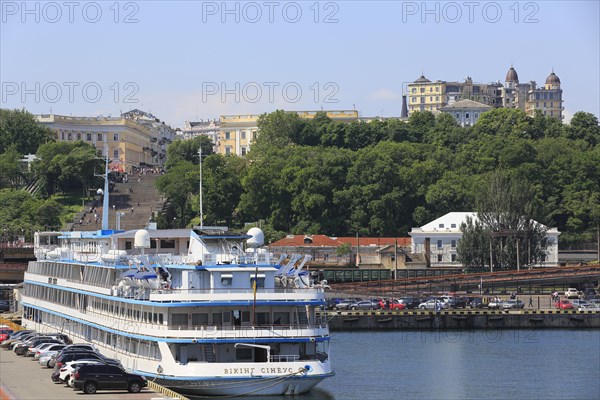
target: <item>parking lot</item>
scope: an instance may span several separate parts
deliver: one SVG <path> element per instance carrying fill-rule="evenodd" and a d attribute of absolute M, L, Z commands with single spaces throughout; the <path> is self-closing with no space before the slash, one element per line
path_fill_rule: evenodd
<path fill-rule="evenodd" d="M 162 394 L 154 392 L 145 387 L 140 393 L 135 394 L 124 391 L 99 391 L 93 395 L 87 395 L 80 391 L 76 392 L 64 384 L 53 383 L 50 377 L 53 369 L 41 368 L 38 363 L 33 361 L 31 357 L 24 357 L 18 356 L 13 352 L 0 349 L 0 400 L 56 400 L 81 399 L 118 400 L 122 399 L 133 400 L 148 400 L 165 398 Z"/>

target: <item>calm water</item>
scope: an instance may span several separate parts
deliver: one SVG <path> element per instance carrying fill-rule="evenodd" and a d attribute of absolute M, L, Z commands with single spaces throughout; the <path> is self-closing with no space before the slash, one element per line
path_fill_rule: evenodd
<path fill-rule="evenodd" d="M 550 330 L 536 331 L 516 330 L 433 333 L 429 332 L 369 332 L 335 333 L 332 338 L 335 377 L 325 380 L 308 394 L 295 397 L 300 400 L 441 399 L 538 399 L 542 400 L 559 399 L 600 399 L 600 332 L 589 330 Z M 271 397 L 270 399 L 288 399 L 292 397 Z"/>

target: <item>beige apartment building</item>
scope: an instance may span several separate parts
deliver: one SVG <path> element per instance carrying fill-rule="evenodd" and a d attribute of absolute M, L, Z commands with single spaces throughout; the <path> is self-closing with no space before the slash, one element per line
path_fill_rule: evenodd
<path fill-rule="evenodd" d="M 220 123 L 218 141 L 216 146 L 218 154 L 245 156 L 250 149 L 253 140 L 256 139 L 258 132 L 258 120 L 260 115 L 254 114 L 249 115 L 225 115 L 220 117 Z M 354 110 L 336 110 L 334 111 L 290 111 L 298 114 L 300 118 L 307 119 L 311 119 L 315 117 L 318 112 L 325 112 L 329 118 L 336 121 L 343 122 L 359 121 L 358 111 Z"/>
<path fill-rule="evenodd" d="M 133 110 L 118 117 L 75 117 L 49 114 L 36 116 L 37 122 L 48 127 L 56 132 L 57 141 L 82 141 L 92 145 L 106 155 L 105 149 L 107 147 L 111 170 L 131 173 L 133 169 L 141 167 L 161 168 L 166 160 L 166 146 L 174 140 L 175 133 L 173 129 L 150 114 L 137 110 Z"/>
<path fill-rule="evenodd" d="M 520 83 L 516 70 L 511 66 L 506 75 L 504 86 L 499 81 L 485 84 L 473 82 L 472 77 L 467 77 L 464 82 L 452 82 L 438 80 L 433 82 L 422 75 L 415 81 L 407 85 L 408 111 L 409 115 L 417 111 L 438 111 L 442 109 L 446 109 L 454 103 L 465 100 L 469 100 L 494 108 L 502 107 L 519 109 L 531 116 L 535 115 L 536 110 L 540 110 L 542 114 L 562 120 L 564 107 L 560 80 L 554 72 L 549 75 L 543 87 L 538 87 L 534 80 L 527 83 Z"/>

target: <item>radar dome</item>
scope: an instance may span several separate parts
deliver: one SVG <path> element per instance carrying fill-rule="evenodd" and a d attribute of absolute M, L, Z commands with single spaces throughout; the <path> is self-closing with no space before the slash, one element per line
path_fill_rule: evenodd
<path fill-rule="evenodd" d="M 247 233 L 248 235 L 253 236 L 247 240 L 247 242 L 248 246 L 253 247 L 259 247 L 263 245 L 264 243 L 264 234 L 262 230 L 256 227 L 252 227 Z"/>
<path fill-rule="evenodd" d="M 134 244 L 135 248 L 150 248 L 150 236 L 148 231 L 147 230 L 141 229 L 142 230 L 138 230 L 135 234 Z"/>

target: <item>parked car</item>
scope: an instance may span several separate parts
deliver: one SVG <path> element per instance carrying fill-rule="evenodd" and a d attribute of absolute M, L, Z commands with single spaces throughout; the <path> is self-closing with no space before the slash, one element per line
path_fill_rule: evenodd
<path fill-rule="evenodd" d="M 82 390 L 87 394 L 94 394 L 97 390 L 118 389 L 128 390 L 133 393 L 137 393 L 148 384 L 146 378 L 140 375 L 132 374 L 128 373 L 120 367 L 108 365 L 86 365 L 80 367 L 74 372 L 72 381 L 74 390 Z"/>
<path fill-rule="evenodd" d="M 421 302 L 420 298 L 412 296 L 407 296 L 399 298 L 399 301 L 404 304 L 406 308 L 411 309 L 418 308 L 419 304 L 421 304 Z"/>
<path fill-rule="evenodd" d="M 406 305 L 403 303 L 398 299 L 381 299 L 378 304 L 380 309 L 393 310 L 402 310 L 406 308 Z"/>
<path fill-rule="evenodd" d="M 488 309 L 500 309 L 501 306 L 504 301 L 504 300 L 498 298 L 496 299 L 492 299 L 487 305 Z"/>
<path fill-rule="evenodd" d="M 378 301 L 370 300 L 363 300 L 350 304 L 348 308 L 348 309 L 355 310 L 371 310 L 378 309 L 379 307 L 379 303 Z"/>
<path fill-rule="evenodd" d="M 34 348 L 43 343 L 61 343 L 63 342 L 52 337 L 43 337 L 37 337 L 34 339 L 27 342 L 22 343 L 16 346 L 14 350 L 17 355 L 27 355 L 30 349 Z M 30 354 L 33 355 L 34 353 Z"/>
<path fill-rule="evenodd" d="M 333 308 L 335 310 L 347 310 L 352 304 L 364 300 L 361 298 L 349 298 L 341 301 L 336 304 Z"/>
<path fill-rule="evenodd" d="M 501 308 L 505 310 L 516 309 L 522 309 L 524 308 L 524 304 L 525 303 L 520 300 L 516 299 L 517 300 L 508 300 L 502 303 Z"/>
<path fill-rule="evenodd" d="M 565 297 L 568 299 L 572 299 L 579 298 L 579 293 L 577 289 L 575 288 L 568 288 L 566 292 L 565 293 Z"/>
<path fill-rule="evenodd" d="M 584 297 L 586 300 L 595 299 L 597 294 L 595 289 L 593 288 L 586 288 L 583 293 Z"/>
<path fill-rule="evenodd" d="M 15 342 L 19 341 L 26 336 L 27 336 L 35 332 L 31 330 L 22 330 L 20 331 L 14 332 L 10 334 L 9 338 L 4 341 L 0 344 L 0 348 L 4 348 L 6 350 L 10 349 L 10 346 Z"/>
<path fill-rule="evenodd" d="M 449 297 L 446 301 L 447 305 L 451 308 L 466 308 L 467 304 L 467 299 L 463 297 Z"/>
<path fill-rule="evenodd" d="M 471 297 L 473 298 L 468 298 L 467 304 L 470 308 L 475 309 L 480 309 L 484 307 L 484 305 L 482 299 L 478 297 Z"/>
<path fill-rule="evenodd" d="M 86 365 L 96 365 L 100 364 L 104 365 L 105 364 L 98 360 L 94 360 L 82 359 L 84 360 L 79 360 L 68 362 L 60 368 L 58 377 L 58 381 L 63 382 L 68 386 L 71 386 L 70 382 L 71 380 L 71 375 L 79 366 Z"/>
<path fill-rule="evenodd" d="M 58 340 L 54 339 L 44 340 L 46 339 L 42 339 L 38 341 L 35 341 L 28 347 L 23 355 L 27 357 L 33 357 L 39 349 L 43 346 L 53 344 L 62 344 L 62 342 Z"/>
<path fill-rule="evenodd" d="M 571 301 L 574 309 L 576 309 L 582 306 L 585 307 L 590 306 L 590 304 L 589 302 L 585 300 L 576 299 Z"/>
<path fill-rule="evenodd" d="M 326 300 L 326 306 L 325 304 L 326 309 L 330 310 L 334 309 L 337 304 L 344 300 L 341 298 L 331 298 Z"/>
<path fill-rule="evenodd" d="M 434 310 L 436 309 L 436 305 L 442 309 L 448 308 L 447 304 L 442 301 L 435 299 L 431 299 L 419 304 L 418 308 L 421 309 Z"/>
<path fill-rule="evenodd" d="M 38 360 L 40 363 L 40 365 L 46 365 L 52 356 L 57 354 L 66 346 L 63 344 L 49 344 L 44 347 L 39 349 L 34 356 L 34 360 Z M 40 361 L 45 358 L 44 362 Z"/>
<path fill-rule="evenodd" d="M 73 361 L 84 359 L 93 359 L 103 361 L 103 362 L 118 365 L 120 365 L 120 361 L 113 359 L 108 358 L 96 352 L 86 351 L 88 352 L 72 352 L 64 354 L 56 358 L 55 363 L 55 370 L 58 370 L 64 365 L 68 362 Z"/>
<path fill-rule="evenodd" d="M 554 304 L 555 308 L 561 309 L 564 310 L 568 309 L 572 309 L 574 308 L 572 303 L 571 302 L 571 301 L 564 299 L 559 299 L 559 301 L 556 301 Z"/>

